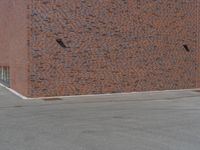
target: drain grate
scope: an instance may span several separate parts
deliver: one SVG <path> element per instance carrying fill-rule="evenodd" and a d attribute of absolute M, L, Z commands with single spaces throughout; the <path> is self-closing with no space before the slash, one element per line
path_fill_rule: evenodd
<path fill-rule="evenodd" d="M 24 106 L 18 105 L 13 106 L 16 107 L 22 107 Z"/>
<path fill-rule="evenodd" d="M 45 98 L 42 100 L 47 101 L 58 101 L 63 99 L 60 98 Z"/>

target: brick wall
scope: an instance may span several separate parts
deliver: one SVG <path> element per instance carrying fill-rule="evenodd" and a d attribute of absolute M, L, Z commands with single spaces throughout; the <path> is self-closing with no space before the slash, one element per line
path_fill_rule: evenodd
<path fill-rule="evenodd" d="M 28 51 L 27 38 L 28 40 L 27 31 L 28 23 L 27 14 L 27 7 L 28 3 L 27 0 L 0 0 L 0 66 L 9 66 L 10 68 L 10 86 L 15 90 L 24 95 L 28 95 L 28 64 L 27 66 L 28 60 Z"/>
<path fill-rule="evenodd" d="M 199 30 L 198 26 L 200 19 L 198 12 L 199 4 L 198 0 L 157 1 L 151 0 L 148 1 L 142 0 L 61 0 L 57 1 L 47 0 L 0 0 L 0 15 L 1 19 L 0 24 L 0 66 L 10 66 L 11 78 L 11 87 L 26 96 L 35 97 L 42 96 L 70 95 L 124 92 L 155 90 L 191 88 L 200 87 L 200 73 Z M 66 46 L 66 48 L 61 47 L 55 40 L 60 38 Z M 187 45 L 190 51 L 188 53 L 182 45 Z"/>
<path fill-rule="evenodd" d="M 198 37 L 197 41 L 198 40 L 197 44 L 198 50 L 196 51 L 200 51 L 200 1 L 197 1 L 197 14 L 198 26 L 197 31 L 198 35 L 197 39 Z M 200 88 L 200 52 L 198 52 L 197 57 L 198 64 L 197 71 L 197 87 Z"/>
<path fill-rule="evenodd" d="M 197 19 L 197 0 L 182 0 L 170 1 L 162 0 L 158 1 L 152 0 L 100 0 L 61 0 L 57 1 L 47 0 L 33 0 L 30 6 L 30 46 L 29 52 L 30 56 L 29 73 L 29 96 L 33 97 L 42 96 L 70 95 L 108 93 L 156 90 L 175 89 L 194 88 L 198 86 L 197 81 L 200 72 L 197 72 L 199 63 L 199 51 L 197 43 L 198 26 Z M 66 46 L 66 48 L 61 47 L 55 40 L 60 38 Z M 187 45 L 190 51 L 188 53 L 182 45 Z"/>

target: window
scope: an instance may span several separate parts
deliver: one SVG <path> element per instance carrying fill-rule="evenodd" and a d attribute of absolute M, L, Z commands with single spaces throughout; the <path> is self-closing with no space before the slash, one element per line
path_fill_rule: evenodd
<path fill-rule="evenodd" d="M 9 86 L 10 78 L 10 74 L 9 67 L 5 66 L 0 66 L 0 82 L 5 85 L 8 86 Z"/>

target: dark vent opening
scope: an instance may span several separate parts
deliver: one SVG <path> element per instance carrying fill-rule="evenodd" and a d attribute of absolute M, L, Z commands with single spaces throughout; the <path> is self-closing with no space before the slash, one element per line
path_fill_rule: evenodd
<path fill-rule="evenodd" d="M 190 50 L 186 44 L 183 45 L 183 46 L 187 52 L 190 52 Z"/>
<path fill-rule="evenodd" d="M 66 48 L 66 46 L 63 42 L 62 39 L 56 39 L 57 42 L 61 47 Z"/>

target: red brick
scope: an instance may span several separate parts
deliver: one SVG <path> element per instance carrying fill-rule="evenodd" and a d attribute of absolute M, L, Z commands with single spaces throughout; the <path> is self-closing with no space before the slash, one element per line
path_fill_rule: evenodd
<path fill-rule="evenodd" d="M 88 94 L 143 91 L 154 90 L 196 88 L 200 86 L 200 71 L 199 33 L 199 21 L 197 0 L 185 1 L 180 0 L 174 1 L 160 0 L 162 1 L 148 0 L 112 0 L 61 0 L 57 1 L 45 0 L 30 0 L 22 4 L 22 0 L 18 1 L 14 0 L 15 2 L 19 3 L 23 11 L 18 13 L 21 15 L 19 25 L 23 26 L 19 40 L 23 39 L 18 49 L 15 44 L 11 45 L 12 53 L 24 64 L 19 66 L 24 66 L 21 71 L 23 74 L 21 79 L 16 76 L 16 82 L 12 81 L 11 87 L 30 97 L 47 96 Z M 6 35 L 6 33 L 0 34 L 6 37 L 1 36 L 7 43 L 0 50 L 7 49 L 10 35 Z M 67 48 L 61 47 L 56 41 L 56 39 L 62 39 Z M 10 57 L 11 54 L 4 53 L 0 57 L 5 58 Z M 187 44 L 190 52 L 186 51 L 182 45 Z M 1 6 L 6 5 L 10 2 L 2 0 Z M 4 21 L 1 21 L 1 28 L 5 27 Z M 8 62 L 2 59 L 0 65 Z M 18 6 L 9 9 L 14 11 Z M 11 19 L 7 24 L 14 23 Z M 2 13 L 6 15 L 6 8 Z M 14 26 L 15 32 L 19 30 Z M 11 64 L 14 60 L 9 58 Z M 15 75 L 19 72 L 15 69 Z M 14 41 L 18 42 L 18 37 Z M 22 78 L 24 82 L 21 86 Z M 24 26 L 26 22 L 27 27 Z"/>

